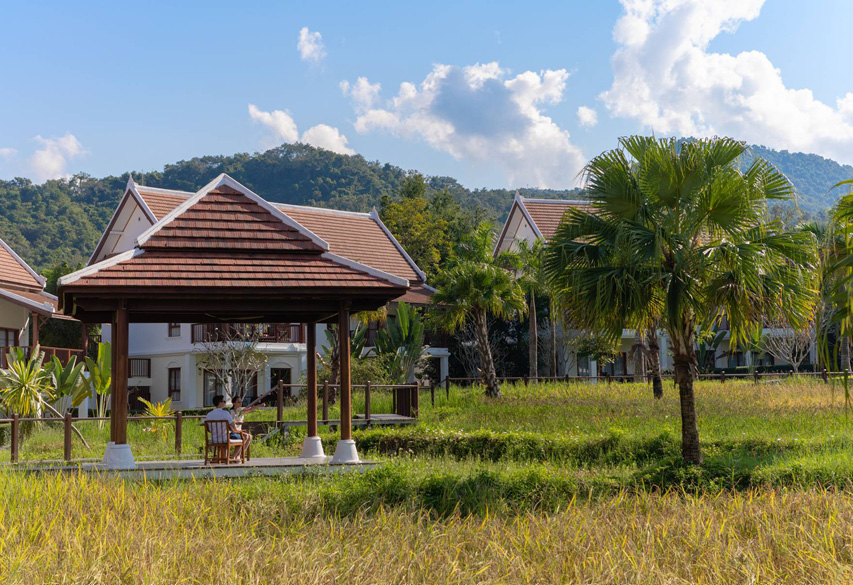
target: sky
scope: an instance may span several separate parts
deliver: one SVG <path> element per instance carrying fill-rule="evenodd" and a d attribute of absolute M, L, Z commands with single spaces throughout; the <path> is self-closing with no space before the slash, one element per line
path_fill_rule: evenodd
<path fill-rule="evenodd" d="M 853 20 L 853 3 L 843 0 L 656 0 L 517 2 L 198 2 L 0 2 L 0 178 L 27 177 L 38 183 L 82 171 L 94 176 L 163 169 L 164 165 L 198 156 L 261 151 L 284 142 L 302 142 L 435 175 L 453 176 L 468 188 L 533 187 L 562 189 L 578 186 L 578 174 L 588 159 L 617 145 L 618 136 L 653 132 L 660 136 L 728 136 L 778 149 L 814 153 L 853 164 L 853 73 L 847 51 L 845 24 Z"/>

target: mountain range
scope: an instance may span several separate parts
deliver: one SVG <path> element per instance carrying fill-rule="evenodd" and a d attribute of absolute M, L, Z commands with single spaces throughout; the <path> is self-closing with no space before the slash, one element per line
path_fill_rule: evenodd
<path fill-rule="evenodd" d="M 261 153 L 198 157 L 165 166 L 161 172 L 133 172 L 134 181 L 148 186 L 195 191 L 223 171 L 270 201 L 320 206 L 347 210 L 368 211 L 385 197 L 396 197 L 408 171 L 390 164 L 367 160 L 359 155 L 343 155 L 301 144 L 287 144 Z M 0 181 L 0 236 L 37 270 L 46 270 L 64 263 L 72 267 L 86 262 L 123 194 L 129 173 L 97 178 L 82 174 L 37 185 L 24 177 Z M 798 206 L 805 214 L 819 217 L 841 194 L 831 186 L 843 180 L 853 178 L 853 168 L 816 155 L 773 150 L 763 146 L 753 146 L 752 152 L 767 159 L 788 176 L 799 192 Z M 581 190 L 503 189 L 468 189 L 451 177 L 427 176 L 428 186 L 435 191 L 447 190 L 466 207 L 478 209 L 480 217 L 498 222 L 506 216 L 516 191 L 527 197 L 554 198 L 582 198 Z"/>

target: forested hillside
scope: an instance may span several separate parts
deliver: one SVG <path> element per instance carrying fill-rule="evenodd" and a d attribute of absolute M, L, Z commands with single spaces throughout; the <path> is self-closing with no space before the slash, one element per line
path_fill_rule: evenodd
<path fill-rule="evenodd" d="M 350 210 L 366 210 L 379 205 L 383 197 L 398 198 L 408 171 L 395 166 L 367 160 L 361 156 L 346 156 L 299 144 L 282 146 L 262 153 L 202 157 L 167 165 L 161 172 L 133 173 L 136 181 L 145 185 L 194 191 L 223 171 L 271 201 L 322 206 Z M 26 179 L 0 181 L 0 236 L 38 270 L 45 271 L 63 262 L 73 266 L 86 261 L 113 212 L 126 184 L 128 174 L 117 177 L 94 178 L 84 175 L 37 185 Z M 755 147 L 755 153 L 770 160 L 789 176 L 802 194 L 801 208 L 813 212 L 828 208 L 839 194 L 827 192 L 834 183 L 853 176 L 853 168 L 815 155 L 774 151 L 763 147 Z M 468 189 L 449 177 L 426 177 L 430 193 L 446 191 L 467 210 L 477 210 L 477 218 L 501 221 L 508 211 L 515 189 Z M 578 191 L 520 189 L 524 196 L 557 198 L 578 197 Z"/>

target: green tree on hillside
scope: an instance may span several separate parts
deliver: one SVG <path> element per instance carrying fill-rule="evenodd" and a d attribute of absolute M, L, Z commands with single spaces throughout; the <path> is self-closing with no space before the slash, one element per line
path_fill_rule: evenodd
<path fill-rule="evenodd" d="M 734 340 L 745 342 L 750 331 L 768 319 L 783 316 L 796 328 L 807 320 L 816 295 L 811 278 L 816 256 L 813 236 L 804 230 L 786 231 L 780 223 L 766 220 L 767 202 L 793 198 L 794 188 L 785 177 L 764 160 L 756 157 L 744 172 L 738 164 L 748 147 L 727 137 L 689 142 L 638 136 L 620 139 L 620 147 L 597 156 L 585 168 L 584 175 L 592 210 L 569 209 L 547 253 L 546 267 L 560 295 L 561 304 L 575 322 L 615 339 L 627 329 L 662 314 L 662 324 L 669 335 L 681 405 L 682 454 L 687 463 L 702 463 L 693 385 L 697 377 L 696 327 L 705 327 L 727 315 Z"/>

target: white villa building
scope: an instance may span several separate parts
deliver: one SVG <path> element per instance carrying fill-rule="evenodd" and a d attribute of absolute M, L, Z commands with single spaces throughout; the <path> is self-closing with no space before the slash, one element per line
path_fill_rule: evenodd
<path fill-rule="evenodd" d="M 217 325 L 193 323 L 131 323 L 129 330 L 129 403 L 133 409 L 135 396 L 159 402 L 171 396 L 175 408 L 180 410 L 210 406 L 212 396 L 223 392 L 212 372 L 206 372 L 197 364 L 202 342 Z M 368 214 L 286 204 L 272 203 L 277 209 L 330 245 L 328 250 L 346 261 L 357 262 L 377 271 L 406 279 L 412 288 L 388 307 L 389 318 L 393 319 L 396 302 L 404 301 L 413 305 L 427 305 L 433 290 L 425 282 L 425 275 L 384 225 L 375 209 Z M 90 265 L 132 249 L 138 237 L 151 227 L 169 217 L 171 212 L 195 194 L 190 192 L 148 187 L 136 184 L 131 177 L 120 202 L 90 261 Z M 261 395 L 281 381 L 298 384 L 306 367 L 305 325 L 300 323 L 263 324 L 264 332 L 257 348 L 268 356 L 266 369 L 257 375 L 255 395 Z M 438 370 L 442 379 L 447 376 L 449 351 L 442 347 L 431 347 L 427 353 L 438 361 Z M 110 341 L 110 325 L 103 325 L 103 341 Z M 318 330 L 318 348 L 325 343 L 325 335 Z"/>
<path fill-rule="evenodd" d="M 566 210 L 570 207 L 583 208 L 588 207 L 588 202 L 577 200 L 533 199 L 516 194 L 508 216 L 496 244 L 495 253 L 516 249 L 518 242 L 523 240 L 531 243 L 537 240 L 549 241 L 553 238 Z M 558 361 L 569 366 L 562 371 L 558 371 L 558 375 L 583 376 L 595 376 L 606 373 L 618 376 L 628 376 L 634 373 L 630 352 L 635 340 L 635 332 L 627 329 L 623 331 L 619 352 L 615 361 L 600 368 L 594 361 L 582 356 L 565 356 L 565 348 L 558 348 L 564 352 Z M 746 366 L 758 357 L 742 351 L 729 352 L 728 334 L 724 338 L 714 357 L 715 366 L 721 368 Z M 661 366 L 664 371 L 671 370 L 673 366 L 667 347 L 667 335 L 659 335 Z M 784 365 L 767 354 L 762 360 L 762 365 Z M 815 363 L 817 357 L 816 348 L 812 346 L 809 358 L 803 363 Z M 772 335 L 775 330 L 764 329 L 764 333 Z M 727 330 L 725 319 L 721 329 Z"/>

